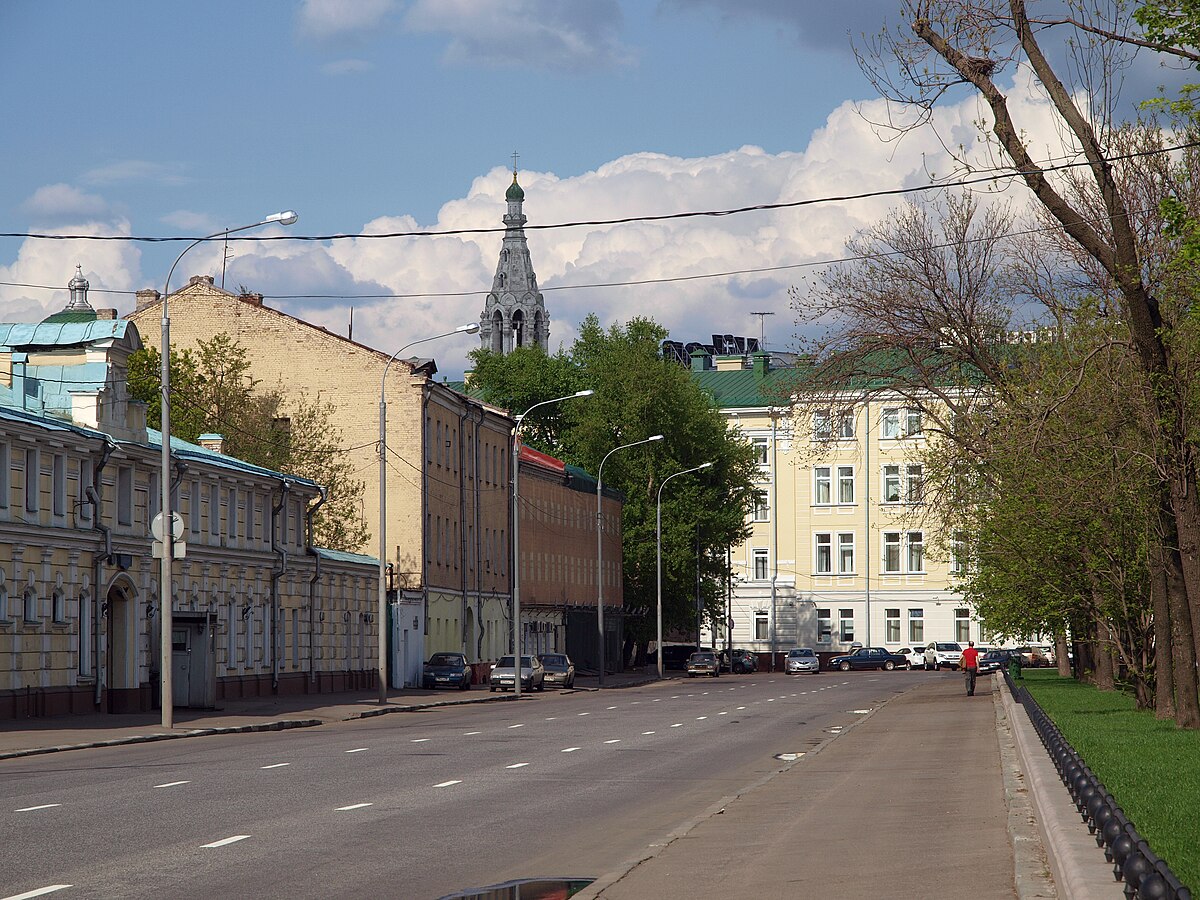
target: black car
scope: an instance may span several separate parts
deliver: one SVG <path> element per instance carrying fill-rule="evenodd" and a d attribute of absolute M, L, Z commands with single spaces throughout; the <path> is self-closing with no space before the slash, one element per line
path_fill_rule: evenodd
<path fill-rule="evenodd" d="M 865 647 L 854 650 L 851 654 L 833 657 L 828 664 L 828 668 L 846 671 L 861 669 L 877 669 L 892 670 L 898 668 L 902 668 L 908 664 L 907 657 L 892 653 L 885 648 L 871 647 Z"/>
<path fill-rule="evenodd" d="M 979 675 L 1007 668 L 1011 659 L 1015 659 L 1019 667 L 1023 665 L 1024 661 L 1021 654 L 1016 651 L 1003 649 L 990 651 L 982 655 L 979 660 L 978 667 Z"/>
<path fill-rule="evenodd" d="M 453 687 L 463 691 L 469 689 L 472 681 L 472 670 L 463 653 L 441 652 L 432 655 L 428 662 L 424 663 L 422 683 L 424 688 Z"/>
<path fill-rule="evenodd" d="M 757 657 L 752 651 L 741 649 L 734 649 L 727 651 L 721 651 L 720 656 L 721 667 L 723 671 L 729 671 L 735 674 L 749 674 L 758 671 Z"/>

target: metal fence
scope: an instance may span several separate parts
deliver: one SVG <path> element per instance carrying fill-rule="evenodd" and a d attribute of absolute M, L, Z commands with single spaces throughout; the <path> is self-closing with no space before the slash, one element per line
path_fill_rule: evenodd
<path fill-rule="evenodd" d="M 1154 853 L 1129 820 L 1110 793 L 1088 767 L 1025 687 L 1019 687 L 1006 671 L 1004 677 L 1012 694 L 1023 706 L 1089 830 L 1095 837 L 1097 845 L 1103 848 L 1105 857 L 1113 866 L 1115 881 L 1124 882 L 1124 895 L 1131 900 L 1191 900 L 1192 892 L 1181 883 L 1166 863 Z"/>

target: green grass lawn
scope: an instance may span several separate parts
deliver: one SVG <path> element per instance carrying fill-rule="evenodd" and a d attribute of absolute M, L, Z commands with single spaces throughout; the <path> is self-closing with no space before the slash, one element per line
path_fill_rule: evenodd
<path fill-rule="evenodd" d="M 1120 692 L 1102 692 L 1050 670 L 1025 670 L 1024 685 L 1112 794 L 1153 850 L 1165 859 L 1182 882 L 1195 890 L 1200 880 L 1200 732 L 1177 730 L 1171 720 L 1158 721 L 1152 712 L 1136 710 L 1133 698 Z"/>

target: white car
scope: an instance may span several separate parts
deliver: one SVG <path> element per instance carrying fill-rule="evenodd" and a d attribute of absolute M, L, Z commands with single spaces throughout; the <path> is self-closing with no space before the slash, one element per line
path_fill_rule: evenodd
<path fill-rule="evenodd" d="M 796 674 L 805 672 L 820 673 L 820 659 L 812 648 L 793 648 L 789 652 L 785 662 L 785 673 L 790 674 Z"/>
<path fill-rule="evenodd" d="M 897 655 L 902 655 L 906 657 L 908 661 L 908 669 L 916 669 L 924 667 L 925 663 L 925 651 L 924 646 L 918 646 L 916 647 L 903 647 L 896 651 Z"/>
<path fill-rule="evenodd" d="M 962 647 L 958 642 L 932 642 L 926 646 L 924 654 L 924 664 L 926 669 L 940 669 L 944 667 L 953 669 L 957 669 L 961 663 Z"/>

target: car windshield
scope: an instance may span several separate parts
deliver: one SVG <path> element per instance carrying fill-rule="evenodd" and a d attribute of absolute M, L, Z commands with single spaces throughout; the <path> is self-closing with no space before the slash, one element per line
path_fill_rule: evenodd
<path fill-rule="evenodd" d="M 497 668 L 512 668 L 514 665 L 514 657 L 510 655 L 508 656 L 504 656 L 499 659 L 497 663 Z"/>
<path fill-rule="evenodd" d="M 795 658 L 806 657 L 811 657 L 814 655 L 814 651 L 810 649 L 805 648 L 801 649 L 794 649 L 789 652 L 789 657 Z"/>
<path fill-rule="evenodd" d="M 566 666 L 567 664 L 565 657 L 558 655 L 546 655 L 541 657 L 542 662 L 544 666 Z"/>
<path fill-rule="evenodd" d="M 936 643 L 936 649 L 945 652 L 961 652 L 962 648 L 958 643 Z"/>
<path fill-rule="evenodd" d="M 428 665 L 433 666 L 457 666 L 463 664 L 463 657 L 453 654 L 434 654 L 430 659 Z"/>
<path fill-rule="evenodd" d="M 690 658 L 690 662 L 705 663 L 714 661 L 715 656 L 711 653 L 694 653 Z"/>

